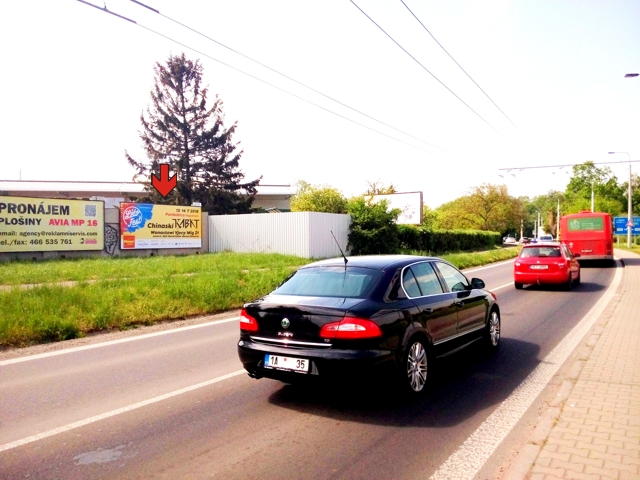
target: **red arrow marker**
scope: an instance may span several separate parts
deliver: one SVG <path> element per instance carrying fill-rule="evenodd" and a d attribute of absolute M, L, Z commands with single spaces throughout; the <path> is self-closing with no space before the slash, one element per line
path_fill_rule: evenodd
<path fill-rule="evenodd" d="M 165 197 L 176 187 L 177 183 L 177 176 L 175 175 L 169 179 L 169 164 L 160 164 L 160 179 L 154 174 L 152 174 L 151 182 L 153 187 L 157 190 L 159 194 Z"/>

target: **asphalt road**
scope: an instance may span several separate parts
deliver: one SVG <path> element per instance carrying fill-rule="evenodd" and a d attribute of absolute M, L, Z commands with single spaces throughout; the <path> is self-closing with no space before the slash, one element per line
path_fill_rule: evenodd
<path fill-rule="evenodd" d="M 437 361 L 438 374 L 431 392 L 414 401 L 390 393 L 387 383 L 310 388 L 290 387 L 268 379 L 254 380 L 242 373 L 236 352 L 238 325 L 234 318 L 175 331 L 130 338 L 102 346 L 21 361 L 26 357 L 0 362 L 0 478 L 244 478 L 344 478 L 429 478 L 584 316 L 610 285 L 616 268 L 582 268 L 582 284 L 567 292 L 552 288 L 530 287 L 513 289 L 510 262 L 496 266 L 466 272 L 485 280 L 488 289 L 495 289 L 502 311 L 502 343 L 496 355 L 488 357 L 475 347 Z"/>

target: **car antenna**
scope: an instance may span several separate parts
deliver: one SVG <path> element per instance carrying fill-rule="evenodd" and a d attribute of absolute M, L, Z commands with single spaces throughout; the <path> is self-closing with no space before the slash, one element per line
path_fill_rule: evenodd
<path fill-rule="evenodd" d="M 341 253 L 344 260 L 345 267 L 345 271 L 348 261 L 348 260 L 344 253 L 343 252 L 335 236 L 332 231 L 330 231 Z"/>

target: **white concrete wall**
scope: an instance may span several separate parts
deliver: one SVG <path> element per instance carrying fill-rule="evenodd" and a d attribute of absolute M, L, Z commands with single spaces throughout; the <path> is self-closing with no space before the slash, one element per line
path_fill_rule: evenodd
<path fill-rule="evenodd" d="M 228 251 L 262 253 L 279 253 L 299 256 L 305 258 L 326 258 L 340 256 L 339 245 L 345 253 L 348 240 L 349 226 L 351 222 L 350 216 L 345 214 L 333 214 L 314 212 L 288 212 L 284 213 L 209 216 L 209 252 Z M 331 234 L 332 230 L 338 242 L 334 240 Z"/>

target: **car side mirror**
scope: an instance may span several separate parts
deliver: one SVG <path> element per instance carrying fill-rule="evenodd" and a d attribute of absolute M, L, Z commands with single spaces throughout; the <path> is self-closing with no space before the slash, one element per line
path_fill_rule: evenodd
<path fill-rule="evenodd" d="M 484 281 L 478 278 L 472 278 L 471 281 L 471 286 L 475 289 L 483 289 L 485 288 L 485 284 Z"/>

